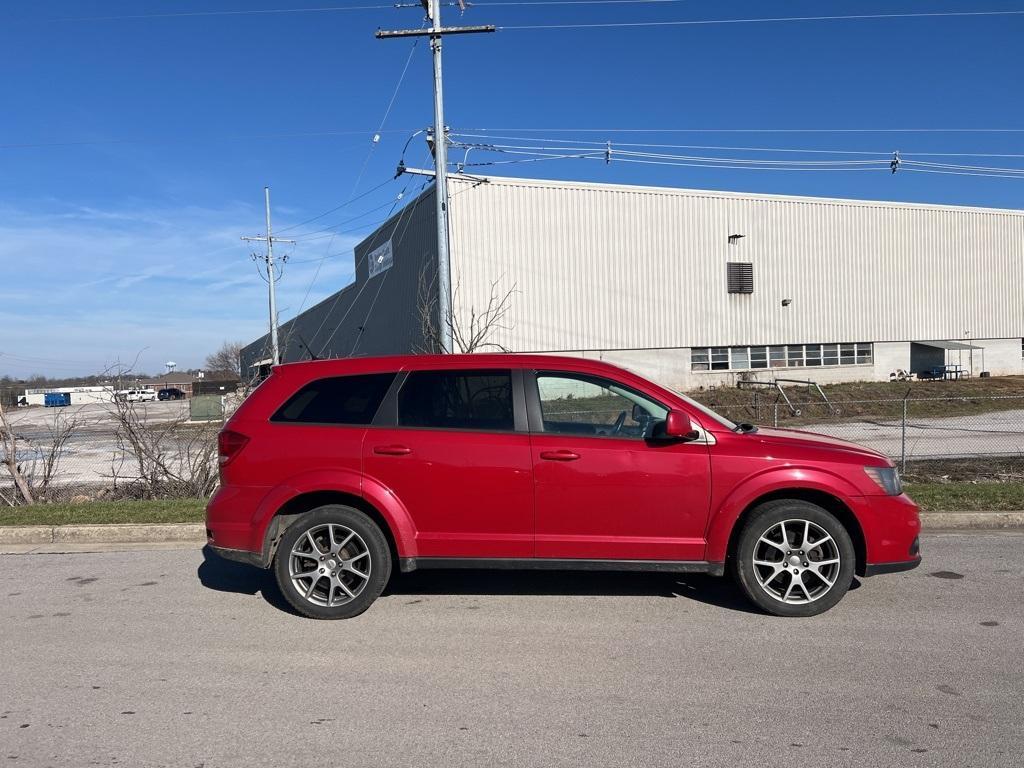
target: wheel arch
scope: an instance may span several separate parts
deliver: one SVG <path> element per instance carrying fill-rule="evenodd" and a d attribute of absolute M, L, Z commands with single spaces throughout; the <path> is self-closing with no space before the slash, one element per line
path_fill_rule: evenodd
<path fill-rule="evenodd" d="M 364 513 L 379 527 L 387 542 L 393 563 L 397 565 L 400 561 L 398 542 L 396 535 L 387 517 L 373 504 L 363 497 L 344 491 L 327 489 L 303 492 L 291 497 L 278 508 L 270 520 L 264 535 L 263 558 L 264 567 L 269 567 L 273 560 L 278 545 L 286 530 L 306 513 L 323 506 L 334 504 L 351 507 Z"/>
<path fill-rule="evenodd" d="M 767 502 L 783 500 L 797 500 L 809 502 L 821 507 L 835 516 L 847 531 L 854 546 L 856 561 L 855 573 L 859 576 L 864 576 L 867 561 L 865 537 L 861 524 L 850 507 L 837 496 L 818 489 L 802 487 L 777 489 L 763 494 L 747 504 L 735 521 L 729 535 L 725 557 L 730 560 L 734 557 L 740 536 L 746 523 L 759 507 Z"/>

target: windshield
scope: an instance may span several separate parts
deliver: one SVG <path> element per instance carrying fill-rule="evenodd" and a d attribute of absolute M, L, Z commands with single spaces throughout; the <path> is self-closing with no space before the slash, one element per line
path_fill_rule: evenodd
<path fill-rule="evenodd" d="M 737 430 L 738 426 L 736 423 L 712 410 L 708 407 L 696 401 L 682 393 L 675 390 L 670 390 L 675 394 L 681 398 L 688 404 L 726 428 L 733 431 Z"/>

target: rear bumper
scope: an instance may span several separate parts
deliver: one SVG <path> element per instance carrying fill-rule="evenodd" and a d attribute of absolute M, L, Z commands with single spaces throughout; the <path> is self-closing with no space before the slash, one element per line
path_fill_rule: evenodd
<path fill-rule="evenodd" d="M 921 562 L 921 557 L 919 556 L 914 559 L 900 562 L 896 562 L 869 564 L 865 566 L 864 576 L 868 577 L 878 575 L 902 572 L 912 570 L 919 566 Z"/>
<path fill-rule="evenodd" d="M 261 553 L 215 546 L 212 544 L 208 544 L 208 548 L 217 555 L 224 559 L 245 564 L 264 569 L 268 567 Z"/>

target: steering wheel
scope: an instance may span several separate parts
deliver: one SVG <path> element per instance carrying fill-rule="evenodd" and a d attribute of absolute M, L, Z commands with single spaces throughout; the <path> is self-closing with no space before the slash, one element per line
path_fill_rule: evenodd
<path fill-rule="evenodd" d="M 612 435 L 619 435 L 627 417 L 627 413 L 625 410 L 620 412 L 616 420 L 609 433 Z"/>

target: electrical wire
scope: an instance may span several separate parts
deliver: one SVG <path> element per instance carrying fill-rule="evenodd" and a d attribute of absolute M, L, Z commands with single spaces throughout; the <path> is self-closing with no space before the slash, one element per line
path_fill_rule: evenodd
<path fill-rule="evenodd" d="M 321 349 L 326 349 L 342 324 L 354 307 L 359 297 L 369 284 L 369 280 L 365 280 L 353 298 L 348 309 L 332 330 L 325 342 L 321 345 Z M 401 224 L 404 217 L 411 216 L 411 212 L 415 209 L 423 190 L 429 184 L 428 180 L 422 184 L 417 191 L 417 197 L 414 205 L 408 206 L 402 211 L 394 227 L 390 228 L 390 235 L 394 233 Z M 333 312 L 345 289 L 337 293 L 330 310 L 326 312 L 317 331 L 313 336 L 309 343 L 319 334 L 327 320 Z M 366 246 L 366 257 L 374 250 L 385 230 L 381 228 L 377 232 L 375 239 Z M 355 266 L 357 273 L 358 269 L 358 262 Z"/>
<path fill-rule="evenodd" d="M 903 153 L 881 156 L 874 159 L 852 159 L 848 157 L 809 160 L 792 158 L 778 159 L 759 157 L 733 157 L 696 155 L 621 149 L 607 141 L 602 152 L 596 142 L 585 142 L 586 147 L 574 146 L 565 142 L 537 146 L 520 144 L 513 145 L 454 142 L 452 147 L 466 149 L 466 160 L 456 163 L 457 169 L 553 159 L 598 159 L 607 163 L 611 161 L 712 168 L 733 168 L 743 170 L 821 171 L 878 170 L 893 172 L 905 168 L 915 167 L 925 169 L 991 174 L 1007 178 L 1024 178 L 1024 168 L 947 163 L 918 160 Z M 472 150 L 512 156 L 516 159 L 472 162 L 466 161 Z"/>
<path fill-rule="evenodd" d="M 299 223 L 277 229 L 278 234 L 306 225 L 338 211 L 356 201 L 364 198 L 393 182 L 394 178 L 389 178 L 384 181 L 356 197 L 352 198 L 333 208 Z"/>
<path fill-rule="evenodd" d="M 761 133 L 765 134 L 782 133 L 830 134 L 835 133 L 975 133 L 1002 133 L 1013 134 L 1024 133 L 1024 128 L 562 128 L 558 127 L 538 128 L 516 127 L 496 127 L 486 128 L 476 127 L 462 129 L 466 131 L 513 131 L 532 133 L 599 133 L 603 134 L 626 133 L 661 134 L 684 133 Z"/>
<path fill-rule="evenodd" d="M 421 38 L 417 38 L 413 43 L 387 106 L 372 140 L 371 146 L 364 159 L 353 185 L 349 200 L 328 212 L 306 222 L 316 220 L 339 209 L 381 187 L 387 182 L 356 198 L 356 194 L 370 160 L 379 142 L 381 134 L 397 98 Z M 321 259 L 308 285 L 298 309 L 296 315 L 300 314 L 305 306 L 313 287 L 318 279 L 324 262 L 336 237 L 333 233 L 325 249 L 325 255 Z M 421 26 L 427 25 L 425 19 Z"/>
<path fill-rule="evenodd" d="M 497 30 L 512 31 L 567 30 L 576 29 L 620 28 L 670 27 L 768 23 L 861 20 L 905 19 L 920 18 L 946 18 L 1020 16 L 1024 14 L 1024 10 L 995 10 L 987 11 L 932 12 L 862 14 L 827 16 L 777 17 L 660 21 L 615 22 L 545 24 L 497 26 Z"/>
<path fill-rule="evenodd" d="M 614 147 L 633 147 L 663 149 L 689 149 L 746 152 L 845 155 L 871 156 L 891 158 L 893 150 L 868 151 L 864 150 L 839 150 L 784 147 L 760 147 L 725 145 L 701 145 L 625 142 L 614 141 Z M 913 151 L 900 153 L 921 157 L 967 157 L 1024 158 L 1024 153 L 943 152 L 923 152 Z M 567 140 L 501 135 L 477 134 L 457 132 L 452 131 L 449 135 L 453 138 L 498 139 L 511 141 L 540 143 L 547 142 L 559 144 Z M 607 141 L 592 141 L 572 139 L 571 144 L 599 147 L 607 147 Z M 537 148 L 554 149 L 542 144 Z"/>
<path fill-rule="evenodd" d="M 395 5 L 336 6 L 292 8 L 222 10 L 169 12 L 145 14 L 89 16 L 46 17 L 39 19 L 15 18 L 14 23 L 51 22 L 84 22 L 130 20 L 207 17 L 261 15 L 300 14 L 344 12 L 393 9 Z"/>
<path fill-rule="evenodd" d="M 389 269 L 381 279 L 375 294 L 360 326 L 354 343 L 348 355 L 353 356 L 362 338 L 362 334 L 385 284 L 391 273 Z M 421 199 L 422 190 L 430 183 L 426 181 L 421 186 L 412 205 L 409 216 L 394 248 L 401 246 L 416 209 Z M 355 298 L 358 298 L 358 293 L 350 306 L 349 311 L 355 306 Z M 335 333 L 345 318 L 335 326 Z"/>

